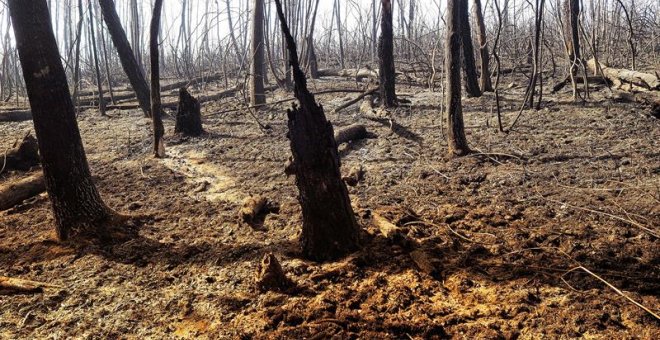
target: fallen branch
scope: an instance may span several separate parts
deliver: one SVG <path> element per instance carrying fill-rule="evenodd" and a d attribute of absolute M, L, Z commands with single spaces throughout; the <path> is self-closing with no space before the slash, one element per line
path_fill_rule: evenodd
<path fill-rule="evenodd" d="M 579 266 L 571 269 L 562 275 L 562 281 L 564 276 L 574 271 L 579 270 L 583 271 L 602 282 L 617 293 L 619 295 L 623 297 L 635 305 L 648 313 L 654 317 L 658 320 L 660 320 L 660 316 L 643 305 L 625 294 L 619 289 L 607 281 L 583 266 Z"/>
<path fill-rule="evenodd" d="M 26 294 L 39 293 L 43 292 L 44 288 L 48 288 L 61 289 L 61 286 L 54 285 L 46 283 L 28 280 L 0 276 L 0 295 Z"/>
<path fill-rule="evenodd" d="M 572 205 L 565 202 L 555 200 L 541 196 L 544 200 L 558 204 L 566 206 L 573 209 L 589 212 L 609 217 L 613 219 L 621 221 L 638 228 L 646 232 L 650 235 L 656 238 L 660 238 L 660 235 L 655 231 L 635 221 L 611 214 L 601 211 Z"/>
<path fill-rule="evenodd" d="M 378 88 L 368 90 L 362 94 L 355 98 L 339 106 L 333 110 L 334 113 L 338 113 L 343 110 L 357 103 L 364 98 L 371 95 L 375 94 L 378 90 Z"/>

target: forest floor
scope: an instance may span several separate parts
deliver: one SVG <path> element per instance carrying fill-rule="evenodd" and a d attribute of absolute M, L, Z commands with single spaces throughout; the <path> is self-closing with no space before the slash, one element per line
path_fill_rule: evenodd
<path fill-rule="evenodd" d="M 94 177 L 107 204 L 120 213 L 147 216 L 139 224 L 139 237 L 123 243 L 85 246 L 54 242 L 54 222 L 45 193 L 0 214 L 0 276 L 35 280 L 59 286 L 38 294 L 0 296 L 0 338 L 313 338 L 549 338 L 660 338 L 660 322 L 597 278 L 576 267 L 582 266 L 657 314 L 660 307 L 660 121 L 645 114 L 645 107 L 609 102 L 596 92 L 588 104 L 574 103 L 568 91 L 544 97 L 543 109 L 526 111 L 510 134 L 498 133 L 492 94 L 463 100 L 467 137 L 475 154 L 460 158 L 449 158 L 440 115 L 442 94 L 415 87 L 398 87 L 413 104 L 392 111 L 387 117 L 362 116 L 354 108 L 336 115 L 331 108 L 356 95 L 330 94 L 316 97 L 337 129 L 359 122 L 375 136 L 340 147 L 343 173 L 359 165 L 367 172 L 363 181 L 348 190 L 364 232 L 361 250 L 335 263 L 314 263 L 300 258 L 297 240 L 302 225 L 294 178 L 283 173 L 290 154 L 284 103 L 257 116 L 272 128 L 264 132 L 247 113 L 217 113 L 241 105 L 237 98 L 203 105 L 205 135 L 196 139 L 173 136 L 173 119 L 165 119 L 168 159 L 151 158 L 150 122 L 137 111 L 110 111 L 111 118 L 100 117 L 93 109 L 80 114 L 79 124 Z M 258 292 L 254 281 L 263 256 L 273 252 L 296 287 L 286 292 Z M 280 214 L 269 214 L 259 228 L 238 223 L 237 215 L 243 200 L 251 195 L 263 195 L 280 204 Z M 400 226 L 420 248 L 415 251 L 383 237 L 369 220 L 375 212 Z M 513 87 L 502 91 L 503 119 L 508 125 L 516 114 L 523 88 Z M 0 138 L 3 148 L 33 128 L 29 122 L 0 124 Z M 356 83 L 334 79 L 314 82 L 311 89 L 348 88 Z M 26 175 L 12 172 L 1 177 L 2 182 Z M 290 95 L 276 90 L 273 101 Z"/>

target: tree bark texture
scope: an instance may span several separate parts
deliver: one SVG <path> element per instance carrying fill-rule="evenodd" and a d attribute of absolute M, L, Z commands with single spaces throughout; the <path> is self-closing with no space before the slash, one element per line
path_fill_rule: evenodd
<path fill-rule="evenodd" d="M 486 28 L 482 9 L 481 0 L 475 0 L 473 9 L 478 28 L 478 39 L 480 46 L 480 59 L 481 67 L 480 84 L 482 92 L 492 92 L 493 90 L 490 74 L 489 65 L 489 57 L 488 40 L 486 32 Z"/>
<path fill-rule="evenodd" d="M 326 118 L 322 106 L 317 104 L 312 94 L 308 91 L 305 76 L 300 68 L 295 42 L 289 31 L 280 1 L 276 0 L 277 8 L 290 57 L 294 81 L 294 93 L 300 104 L 288 111 L 289 138 L 293 156 L 294 172 L 296 176 L 296 184 L 299 190 L 299 201 L 302 207 L 303 223 L 301 242 L 303 254 L 310 259 L 320 261 L 336 259 L 358 248 L 359 238 L 359 228 L 352 209 L 346 186 L 341 179 L 340 162 L 332 125 Z"/>
<path fill-rule="evenodd" d="M 176 118 L 175 133 L 181 133 L 188 136 L 198 136 L 204 133 L 202 125 L 199 101 L 192 96 L 185 88 L 181 88 L 179 94 L 179 101 Z"/>
<path fill-rule="evenodd" d="M 253 16 L 252 21 L 252 33 L 251 54 L 252 58 L 251 69 L 250 96 L 250 103 L 252 106 L 264 104 L 266 101 L 264 90 L 264 64 L 265 66 L 264 57 L 264 0 L 254 0 Z"/>
<path fill-rule="evenodd" d="M 389 108 L 397 106 L 396 91 L 396 77 L 393 50 L 394 52 L 393 35 L 393 25 L 392 21 L 393 17 L 391 0 L 382 0 L 381 34 L 379 40 L 378 50 L 380 63 L 380 95 L 382 105 Z"/>
<path fill-rule="evenodd" d="M 46 0 L 10 0 L 8 4 L 14 27 L 16 42 L 32 112 L 35 130 L 37 136 L 46 186 L 55 216 L 58 237 L 63 240 L 67 239 L 72 231 L 82 228 L 90 228 L 98 232 L 101 224 L 112 216 L 112 212 L 103 202 L 93 182 L 78 128 L 73 104 L 52 27 Z"/>
<path fill-rule="evenodd" d="M 461 60 L 460 56 L 461 50 L 462 28 L 461 13 L 462 11 L 461 6 L 467 6 L 467 0 L 448 0 L 447 11 L 447 24 L 446 53 L 445 68 L 447 71 L 447 79 L 445 103 L 446 103 L 446 121 L 448 129 L 448 141 L 450 154 L 457 156 L 467 155 L 470 152 L 465 135 L 461 99 Z"/>
<path fill-rule="evenodd" d="M 152 124 L 154 139 L 154 157 L 164 157 L 164 141 L 163 143 L 164 129 L 161 113 L 160 77 L 160 73 L 158 40 L 160 23 L 160 19 L 163 1 L 161 0 L 155 0 L 153 14 L 150 29 L 150 53 L 151 75 L 151 102 Z"/>
<path fill-rule="evenodd" d="M 469 22 L 468 0 L 459 0 L 460 19 L 460 29 L 462 41 L 463 55 L 463 63 L 466 75 L 466 89 L 469 96 L 476 97 L 482 96 L 477 76 L 473 45 L 470 25 Z"/>

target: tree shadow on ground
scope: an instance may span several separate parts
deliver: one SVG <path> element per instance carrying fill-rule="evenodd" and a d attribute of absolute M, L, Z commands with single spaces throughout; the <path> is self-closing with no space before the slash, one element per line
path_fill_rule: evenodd
<path fill-rule="evenodd" d="M 378 123 L 389 128 L 397 135 L 402 138 L 409 140 L 418 144 L 422 144 L 423 138 L 418 134 L 412 131 L 408 128 L 398 123 L 392 119 L 385 118 L 367 117 L 368 120 Z"/>

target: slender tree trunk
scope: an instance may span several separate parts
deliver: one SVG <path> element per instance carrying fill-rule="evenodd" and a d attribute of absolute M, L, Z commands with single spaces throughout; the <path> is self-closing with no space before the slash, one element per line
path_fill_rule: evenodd
<path fill-rule="evenodd" d="M 482 96 L 477 77 L 476 66 L 474 55 L 474 50 L 472 41 L 471 30 L 469 22 L 468 0 L 459 0 L 461 36 L 462 40 L 463 58 L 463 63 L 466 75 L 466 89 L 469 96 L 476 97 Z"/>
<path fill-rule="evenodd" d="M 250 98 L 250 102 L 252 106 L 264 104 L 266 101 L 264 90 L 264 49 L 264 0 L 254 0 L 253 16 L 252 21 L 252 36 L 251 49 L 252 49 L 251 78 L 250 87 L 251 85 Z"/>
<path fill-rule="evenodd" d="M 380 68 L 379 72 L 380 80 L 380 90 L 381 104 L 385 107 L 391 108 L 397 106 L 396 91 L 396 78 L 394 60 L 393 27 L 392 22 L 393 17 L 391 0 L 382 0 L 381 34 L 379 40 L 379 52 Z"/>
<path fill-rule="evenodd" d="M 96 80 L 99 102 L 99 109 L 102 116 L 106 116 L 106 105 L 103 93 L 102 78 L 99 65 L 98 50 L 98 45 L 95 34 L 94 24 L 94 15 L 93 11 L 92 0 L 88 0 L 89 22 L 90 42 L 93 55 L 94 64 Z"/>
<path fill-rule="evenodd" d="M 139 105 L 146 117 L 150 117 L 150 99 L 149 88 L 143 70 L 140 65 L 136 60 L 121 23 L 116 11 L 115 5 L 113 0 L 99 0 L 105 22 L 119 56 L 121 64 L 137 97 Z"/>
<path fill-rule="evenodd" d="M 143 64 L 142 56 L 140 19 L 137 0 L 131 0 L 130 4 L 131 16 L 131 29 L 132 51 L 133 49 L 135 59 L 140 67 L 140 69 L 144 69 Z"/>
<path fill-rule="evenodd" d="M 15 37 L 33 117 L 47 189 L 55 217 L 58 237 L 62 240 L 66 240 L 72 232 L 86 232 L 99 237 L 104 231 L 102 225 L 115 215 L 103 202 L 93 182 L 76 121 L 74 108 L 52 27 L 46 1 L 42 0 L 9 0 L 8 4 L 14 27 Z"/>
<path fill-rule="evenodd" d="M 449 153 L 456 156 L 462 156 L 468 154 L 470 151 L 465 135 L 461 99 L 461 54 L 462 26 L 462 7 L 467 5 L 467 0 L 448 0 L 447 7 L 447 24 L 445 69 L 447 73 L 446 98 L 445 96 L 446 110 L 446 121 L 448 129 L 448 137 Z"/>
<path fill-rule="evenodd" d="M 339 42 L 339 51 L 340 65 L 342 69 L 345 68 L 344 49 L 343 32 L 341 18 L 341 9 L 340 2 L 339 0 L 335 0 L 335 10 L 336 10 L 335 14 L 337 25 L 338 34 Z"/>
<path fill-rule="evenodd" d="M 235 29 L 234 26 L 231 13 L 231 9 L 230 0 L 225 0 L 227 11 L 227 15 L 229 28 L 229 32 L 232 43 L 236 56 L 237 63 L 242 66 L 242 60 L 243 60 L 239 45 L 234 32 Z"/>
<path fill-rule="evenodd" d="M 76 109 L 79 105 L 80 79 L 80 48 L 82 37 L 82 29 L 84 21 L 83 2 L 82 0 L 78 0 L 79 21 L 77 25 L 76 42 L 75 60 L 74 73 L 74 81 L 73 79 L 74 86 L 73 99 Z"/>
<path fill-rule="evenodd" d="M 571 80 L 573 91 L 573 95 L 574 101 L 578 96 L 577 82 L 576 79 L 578 70 L 581 62 L 580 47 L 578 31 L 579 5 L 579 0 L 565 0 L 563 5 L 564 9 L 564 34 L 566 42 L 569 62 L 569 76 Z"/>
<path fill-rule="evenodd" d="M 164 157 L 165 154 L 163 138 L 164 134 L 164 129 L 161 116 L 160 74 L 159 57 L 159 43 L 158 39 L 160 28 L 160 19 L 163 2 L 163 0 L 155 0 L 152 19 L 150 27 L 150 54 L 151 76 L 151 101 L 152 123 L 154 138 L 154 157 Z"/>
<path fill-rule="evenodd" d="M 488 41 L 486 33 L 486 28 L 481 4 L 481 0 L 474 0 L 475 3 L 473 9 L 478 28 L 478 38 L 480 46 L 480 56 L 481 68 L 480 83 L 482 92 L 492 92 L 493 89 L 490 76 L 489 65 L 489 56 Z"/>
<path fill-rule="evenodd" d="M 318 261 L 333 260 L 357 249 L 359 245 L 359 227 L 356 221 L 345 184 L 341 179 L 340 168 L 340 161 L 332 126 L 327 120 L 322 107 L 317 104 L 312 94 L 308 91 L 305 76 L 299 65 L 295 42 L 289 31 L 281 6 L 280 0 L 275 0 L 287 46 L 289 50 L 295 83 L 294 92 L 300 104 L 288 111 L 289 138 L 293 155 L 294 170 L 303 217 L 303 228 L 301 236 L 302 250 L 305 257 Z"/>

